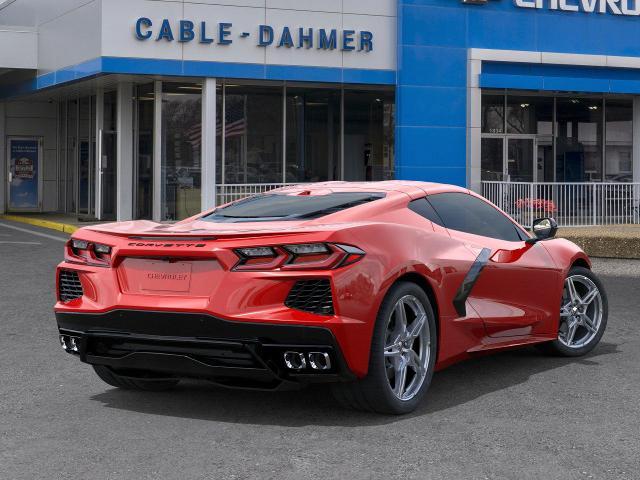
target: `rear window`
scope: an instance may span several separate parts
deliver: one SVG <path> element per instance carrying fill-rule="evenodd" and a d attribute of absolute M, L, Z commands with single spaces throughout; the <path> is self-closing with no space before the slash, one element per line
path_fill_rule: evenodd
<path fill-rule="evenodd" d="M 297 195 L 267 194 L 250 197 L 220 208 L 201 219 L 214 222 L 242 222 L 296 220 L 305 219 L 313 219 L 383 198 L 385 193 L 371 192 L 344 192 L 322 195 Z"/>

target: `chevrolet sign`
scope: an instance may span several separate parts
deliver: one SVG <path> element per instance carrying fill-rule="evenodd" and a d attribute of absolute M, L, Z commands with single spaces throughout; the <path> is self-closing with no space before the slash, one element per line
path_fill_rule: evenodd
<path fill-rule="evenodd" d="M 616 15 L 636 16 L 640 15 L 640 0 L 514 0 L 516 7 L 524 8 L 554 10 L 572 12 L 596 13 L 603 14 L 608 13 Z"/>

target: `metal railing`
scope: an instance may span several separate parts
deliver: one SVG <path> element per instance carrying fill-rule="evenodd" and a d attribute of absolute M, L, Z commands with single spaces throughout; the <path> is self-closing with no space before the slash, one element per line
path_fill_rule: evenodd
<path fill-rule="evenodd" d="M 299 183 L 270 183 L 268 184 L 222 184 L 216 186 L 216 205 L 221 205 L 253 195 L 266 192 L 278 188 L 289 186 L 299 185 Z"/>
<path fill-rule="evenodd" d="M 482 181 L 482 195 L 498 206 L 522 225 L 529 227 L 533 219 L 546 216 L 553 216 L 561 227 L 628 224 L 640 224 L 640 183 L 552 183 L 548 182 L 538 183 L 520 182 Z"/>

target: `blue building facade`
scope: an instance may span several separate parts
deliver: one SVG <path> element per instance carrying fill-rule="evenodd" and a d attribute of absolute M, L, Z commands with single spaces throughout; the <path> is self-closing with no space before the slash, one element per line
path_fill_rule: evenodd
<path fill-rule="evenodd" d="M 11 141 L 40 141 L 42 160 L 38 155 L 32 169 L 42 173 L 32 187 L 39 197 L 22 210 L 55 211 L 100 219 L 152 218 L 160 221 L 182 218 L 196 211 L 239 196 L 290 183 L 330 180 L 382 180 L 392 178 L 453 183 L 483 192 L 483 183 L 640 182 L 640 49 L 640 0 L 617 0 L 328 0 L 324 2 L 293 2 L 286 0 L 230 0 L 223 2 L 100 0 L 70 8 L 39 0 L 17 0 L 0 8 L 0 24 L 14 26 L 0 34 L 17 47 L 0 55 L 0 148 L 7 168 L 1 171 L 0 211 L 21 209 L 10 195 L 19 179 L 11 152 Z"/>

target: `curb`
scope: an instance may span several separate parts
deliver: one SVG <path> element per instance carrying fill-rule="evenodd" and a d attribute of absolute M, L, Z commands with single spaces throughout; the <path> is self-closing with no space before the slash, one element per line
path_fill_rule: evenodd
<path fill-rule="evenodd" d="M 0 219 L 2 219 L 31 225 L 58 231 L 65 233 L 70 234 L 74 233 L 79 227 L 73 225 L 55 222 L 41 219 L 15 215 L 0 215 Z"/>

